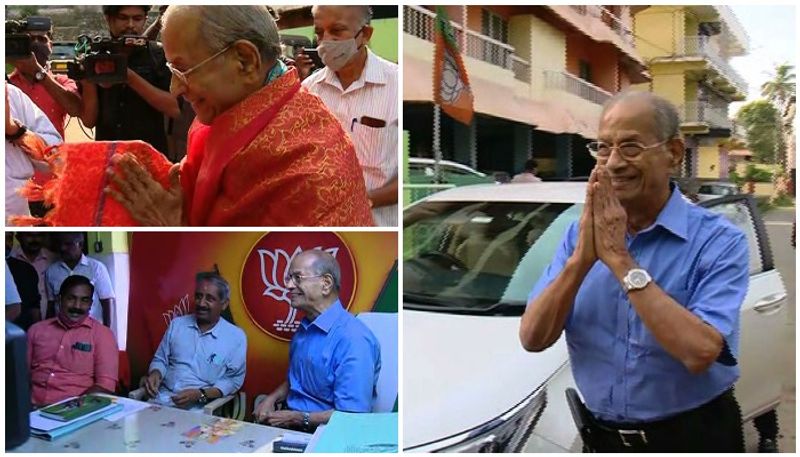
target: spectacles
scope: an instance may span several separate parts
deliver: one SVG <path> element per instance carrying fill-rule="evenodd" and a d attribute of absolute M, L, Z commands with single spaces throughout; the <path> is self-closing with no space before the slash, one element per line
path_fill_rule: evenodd
<path fill-rule="evenodd" d="M 192 73 L 196 71 L 204 65 L 208 63 L 225 52 L 233 45 L 229 45 L 224 48 L 208 58 L 191 68 L 185 71 L 181 71 L 175 68 L 172 63 L 168 62 L 166 64 L 171 73 L 179 79 L 184 85 L 188 85 L 188 76 Z"/>
<path fill-rule="evenodd" d="M 295 284 L 300 284 L 303 280 L 312 278 L 321 277 L 325 275 L 302 275 L 298 273 L 292 273 L 285 276 L 284 280 L 284 284 L 288 284 L 290 281 Z"/>
<path fill-rule="evenodd" d="M 607 144 L 608 143 L 597 141 L 588 143 L 586 146 L 593 158 L 597 159 L 610 157 L 610 156 L 615 148 L 623 158 L 627 160 L 636 159 L 643 151 L 661 146 L 670 141 L 670 139 L 669 139 L 650 145 L 644 145 L 638 142 L 624 142 L 615 146 Z"/>

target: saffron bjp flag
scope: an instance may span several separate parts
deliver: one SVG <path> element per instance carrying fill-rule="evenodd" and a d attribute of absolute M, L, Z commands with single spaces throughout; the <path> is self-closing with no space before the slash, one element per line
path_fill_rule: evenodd
<path fill-rule="evenodd" d="M 473 95 L 471 90 L 467 73 L 456 42 L 454 31 L 446 14 L 442 7 L 437 7 L 437 12 L 435 30 L 434 79 L 434 101 L 451 117 L 464 124 L 470 124 L 474 115 L 473 102 Z"/>

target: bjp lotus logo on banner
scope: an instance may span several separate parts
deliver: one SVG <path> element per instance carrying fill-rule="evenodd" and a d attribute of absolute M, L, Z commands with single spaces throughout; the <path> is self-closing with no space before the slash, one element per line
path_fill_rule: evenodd
<path fill-rule="evenodd" d="M 285 279 L 289 273 L 291 262 L 297 255 L 306 250 L 317 249 L 326 251 L 335 257 L 342 271 L 340 295 L 340 300 L 345 308 L 349 308 L 356 280 L 356 269 L 350 250 L 343 240 L 336 233 L 296 233 L 274 232 L 265 235 L 259 239 L 250 251 L 244 263 L 241 276 L 241 294 L 244 307 L 254 323 L 263 331 L 272 337 L 284 341 L 289 341 L 297 330 L 304 315 L 303 312 L 292 307 Z"/>

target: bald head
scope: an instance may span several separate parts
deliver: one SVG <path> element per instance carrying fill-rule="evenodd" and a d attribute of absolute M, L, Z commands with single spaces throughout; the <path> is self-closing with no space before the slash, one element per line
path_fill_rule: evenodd
<path fill-rule="evenodd" d="M 678 136 L 680 121 L 678 113 L 674 105 L 665 99 L 650 92 L 631 90 L 627 90 L 617 94 L 607 101 L 603 106 L 603 110 L 601 116 L 601 126 L 609 112 L 621 106 L 647 107 L 652 116 L 653 133 L 659 141 L 670 139 Z"/>
<path fill-rule="evenodd" d="M 331 276 L 333 283 L 333 289 L 338 294 L 341 283 L 341 271 L 338 263 L 334 257 L 328 252 L 318 249 L 302 251 L 295 259 L 299 263 L 306 260 L 310 262 L 310 267 L 314 275 L 318 275 L 322 276 L 327 275 Z"/>
<path fill-rule="evenodd" d="M 171 5 L 164 14 L 162 21 L 165 30 L 169 27 L 170 20 L 179 16 L 188 21 L 197 25 L 196 32 L 199 39 L 211 50 L 215 52 L 239 40 L 247 40 L 257 47 L 262 58 L 266 61 L 273 61 L 281 54 L 280 39 L 275 21 L 267 7 L 256 5 L 230 5 L 224 6 L 216 5 Z"/>

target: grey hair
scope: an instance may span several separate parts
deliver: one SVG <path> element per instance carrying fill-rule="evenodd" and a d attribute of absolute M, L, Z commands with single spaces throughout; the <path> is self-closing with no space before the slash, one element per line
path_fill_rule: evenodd
<path fill-rule="evenodd" d="M 213 284 L 217 287 L 219 294 L 219 299 L 224 302 L 230 300 L 230 287 L 228 282 L 219 273 L 211 271 L 213 272 L 200 272 L 196 274 L 196 284 L 203 282 L 209 282 Z"/>
<path fill-rule="evenodd" d="M 332 277 L 334 290 L 338 295 L 341 285 L 341 270 L 339 265 L 335 258 L 329 252 L 318 249 L 307 251 L 303 251 L 309 253 L 314 256 L 313 262 L 312 264 L 313 274 L 322 276 L 329 275 Z"/>
<path fill-rule="evenodd" d="M 652 107 L 657 136 L 659 140 L 663 141 L 679 136 L 679 131 L 680 121 L 678 112 L 675 106 L 667 100 L 650 92 L 634 90 L 626 90 L 615 95 L 604 104 L 601 116 L 601 120 L 605 116 L 606 112 L 619 103 L 637 99 L 642 99 L 648 102 Z"/>
<path fill-rule="evenodd" d="M 238 40 L 248 40 L 257 47 L 262 58 L 266 61 L 271 61 L 277 59 L 281 52 L 280 39 L 275 19 L 266 6 L 254 5 L 232 5 L 228 6 L 212 5 L 176 5 L 168 7 L 161 22 L 166 26 L 171 14 L 184 9 L 194 9 L 198 11 L 201 23 L 199 33 L 200 37 L 213 52 L 223 49 Z"/>
<path fill-rule="evenodd" d="M 365 26 L 370 24 L 373 17 L 373 11 L 370 5 L 313 5 L 311 11 L 313 17 L 320 6 L 340 6 L 357 9 L 360 15 L 361 21 L 361 26 Z"/>

